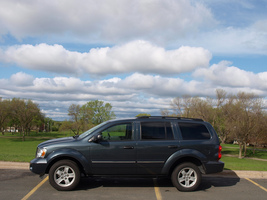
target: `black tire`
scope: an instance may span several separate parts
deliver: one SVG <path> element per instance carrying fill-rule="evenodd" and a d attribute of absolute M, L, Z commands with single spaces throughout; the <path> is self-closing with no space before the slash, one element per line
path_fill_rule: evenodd
<path fill-rule="evenodd" d="M 76 163 L 70 160 L 61 160 L 52 165 L 52 166 L 49 171 L 49 181 L 52 186 L 56 189 L 60 191 L 67 191 L 72 190 L 79 184 L 80 178 L 80 172 L 79 168 Z"/>
<path fill-rule="evenodd" d="M 201 173 L 199 169 L 195 164 L 188 162 L 187 163 L 183 163 L 177 166 L 172 173 L 171 178 L 173 185 L 180 191 L 189 192 L 187 191 L 192 191 L 196 190 L 201 182 Z"/>

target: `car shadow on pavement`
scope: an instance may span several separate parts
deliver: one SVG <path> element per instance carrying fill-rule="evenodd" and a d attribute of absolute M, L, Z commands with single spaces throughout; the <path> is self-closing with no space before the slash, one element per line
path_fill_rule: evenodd
<path fill-rule="evenodd" d="M 153 179 L 149 178 L 128 178 L 122 177 L 124 178 L 102 177 L 96 177 L 90 178 L 92 177 L 88 178 L 82 178 L 79 185 L 78 186 L 75 190 L 88 190 L 100 187 L 152 187 L 154 186 Z"/>
<path fill-rule="evenodd" d="M 206 190 L 212 187 L 230 187 L 236 185 L 239 181 L 240 183 L 240 179 L 238 176 L 234 171 L 228 170 L 228 172 L 227 173 L 223 172 L 216 174 L 207 175 L 203 175 L 201 184 L 200 185 L 198 190 Z"/>
<path fill-rule="evenodd" d="M 152 178 L 120 178 L 93 177 L 95 178 L 89 177 L 91 178 L 82 178 L 79 185 L 78 186 L 75 190 L 88 190 L 100 187 L 154 187 L 155 183 Z M 212 187 L 230 187 L 236 185 L 240 180 L 240 179 L 232 170 L 229 176 L 229 174 L 225 175 L 226 174 L 204 175 L 203 175 L 201 183 L 197 191 L 203 191 L 207 190 Z M 168 178 L 158 178 L 157 180 L 156 178 L 157 186 L 160 187 L 174 187 L 172 184 L 171 180 Z"/>

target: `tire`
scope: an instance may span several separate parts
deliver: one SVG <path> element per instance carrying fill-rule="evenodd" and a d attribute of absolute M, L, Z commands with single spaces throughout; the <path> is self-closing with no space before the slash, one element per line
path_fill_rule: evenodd
<path fill-rule="evenodd" d="M 173 184 L 179 191 L 190 192 L 188 191 L 193 191 L 197 189 L 201 182 L 201 173 L 199 169 L 195 164 L 191 163 L 187 162 L 189 163 L 183 163 L 177 166 L 172 173 L 171 178 Z"/>
<path fill-rule="evenodd" d="M 52 186 L 56 189 L 60 191 L 67 191 L 72 190 L 79 184 L 80 178 L 80 171 L 76 163 L 70 160 L 61 160 L 52 165 L 52 166 L 49 171 L 49 181 Z"/>

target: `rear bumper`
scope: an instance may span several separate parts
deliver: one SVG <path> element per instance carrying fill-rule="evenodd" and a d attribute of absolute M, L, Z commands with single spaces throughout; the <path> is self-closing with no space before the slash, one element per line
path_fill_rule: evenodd
<path fill-rule="evenodd" d="M 207 174 L 216 173 L 222 172 L 224 167 L 224 163 L 220 161 L 211 161 L 204 164 L 205 169 L 205 173 Z"/>
<path fill-rule="evenodd" d="M 47 162 L 46 159 L 38 158 L 33 159 L 30 163 L 30 170 L 34 173 L 41 175 L 44 175 L 46 171 L 47 166 Z"/>

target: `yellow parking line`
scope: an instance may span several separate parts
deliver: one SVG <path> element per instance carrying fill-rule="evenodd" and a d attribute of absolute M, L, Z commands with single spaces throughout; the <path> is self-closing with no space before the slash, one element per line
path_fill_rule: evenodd
<path fill-rule="evenodd" d="M 23 198 L 22 199 L 22 200 L 26 200 L 35 192 L 48 180 L 48 176 L 43 180 L 36 186 Z"/>
<path fill-rule="evenodd" d="M 157 183 L 157 181 L 154 177 L 153 181 L 154 183 L 154 188 L 157 200 L 162 200 L 162 198 L 160 190 Z"/>
<path fill-rule="evenodd" d="M 255 182 L 248 178 L 244 178 L 249 181 L 260 188 L 267 192 L 267 189 Z"/>

